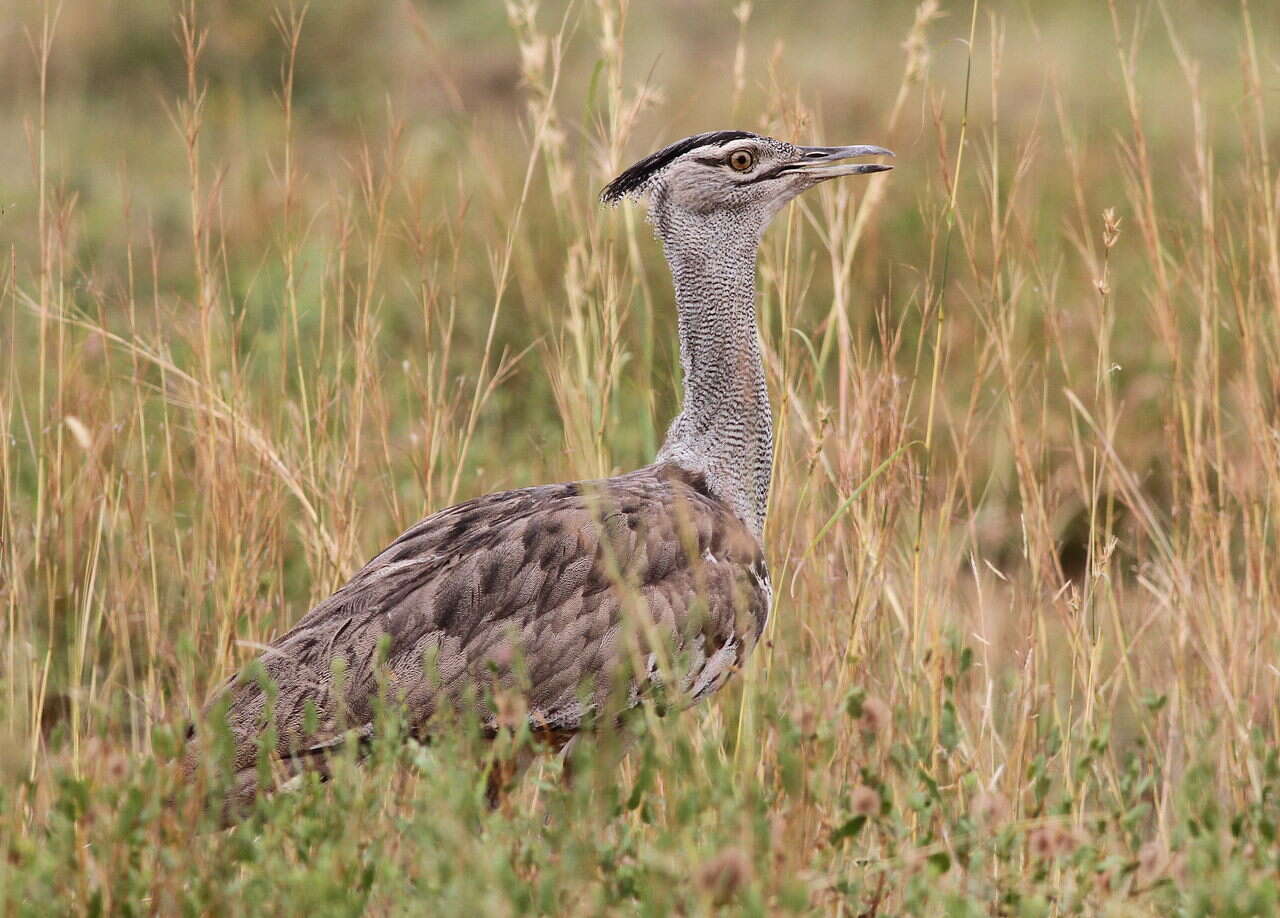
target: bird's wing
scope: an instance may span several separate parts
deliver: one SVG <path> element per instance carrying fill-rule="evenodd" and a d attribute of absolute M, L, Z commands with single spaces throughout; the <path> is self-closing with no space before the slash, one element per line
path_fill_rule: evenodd
<path fill-rule="evenodd" d="M 412 727 L 423 734 L 430 718 L 446 705 L 471 704 L 488 727 L 496 723 L 493 694 L 519 696 L 535 729 L 558 735 L 574 731 L 593 715 L 634 704 L 655 685 L 664 684 L 688 702 L 717 690 L 755 644 L 768 614 L 769 586 L 759 541 L 727 507 L 707 491 L 700 478 L 670 465 L 658 465 L 609 480 L 530 488 L 488 495 L 431 515 L 412 527 L 265 651 L 258 663 L 227 684 L 222 697 L 237 747 L 237 768 L 256 762 L 259 735 L 269 719 L 276 730 L 276 754 L 285 757 L 331 748 L 349 728 L 370 732 L 379 695 L 402 706 Z"/>

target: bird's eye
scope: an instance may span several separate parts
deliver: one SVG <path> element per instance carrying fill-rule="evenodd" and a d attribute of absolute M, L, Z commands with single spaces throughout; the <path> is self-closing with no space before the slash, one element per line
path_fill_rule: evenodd
<path fill-rule="evenodd" d="M 753 154 L 746 150 L 737 150 L 730 155 L 728 161 L 729 165 L 735 170 L 741 172 L 745 172 L 752 168 L 755 162 L 755 158 Z"/>

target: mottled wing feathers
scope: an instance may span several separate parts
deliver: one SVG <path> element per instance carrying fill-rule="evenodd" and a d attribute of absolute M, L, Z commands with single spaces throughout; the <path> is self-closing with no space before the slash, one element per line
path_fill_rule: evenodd
<path fill-rule="evenodd" d="M 379 691 L 403 705 L 413 729 L 425 735 L 432 716 L 445 706 L 474 703 L 486 724 L 495 718 L 485 699 L 495 691 L 513 690 L 524 697 L 534 729 L 560 733 L 574 731 L 622 688 L 621 706 L 632 705 L 663 678 L 663 659 L 685 697 L 693 701 L 718 688 L 754 646 L 768 613 L 768 583 L 759 542 L 732 512 L 705 489 L 700 478 L 666 464 L 603 481 L 537 487 L 488 495 L 436 513 L 413 526 L 270 646 L 258 661 L 275 688 L 271 708 L 277 755 L 288 758 L 331 747 L 345 728 L 370 728 Z M 268 698 L 258 677 L 231 680 L 223 694 L 237 747 L 236 768 L 249 768 L 257 759 L 257 738 L 267 720 Z M 335 693 L 334 669 L 341 670 L 341 689 Z"/>

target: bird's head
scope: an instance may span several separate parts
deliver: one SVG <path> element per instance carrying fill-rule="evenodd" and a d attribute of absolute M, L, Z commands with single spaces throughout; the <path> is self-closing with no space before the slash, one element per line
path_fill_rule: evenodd
<path fill-rule="evenodd" d="M 774 215 L 792 198 L 823 181 L 840 176 L 890 171 L 890 165 L 855 162 L 860 157 L 894 155 L 883 147 L 863 145 L 830 147 L 801 146 L 744 131 L 720 131 L 692 135 L 640 160 L 611 181 L 601 193 L 601 202 L 614 204 L 629 196 L 645 196 L 650 202 L 651 215 L 661 236 L 669 226 L 692 220 L 726 220 L 758 238 Z"/>

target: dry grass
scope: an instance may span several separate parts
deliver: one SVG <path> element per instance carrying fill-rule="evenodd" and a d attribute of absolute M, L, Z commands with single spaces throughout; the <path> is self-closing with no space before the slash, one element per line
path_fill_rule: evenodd
<path fill-rule="evenodd" d="M 0 898 L 6 911 L 173 911 L 388 912 L 426 907 L 471 914 L 793 910 L 856 914 L 1269 914 L 1276 908 L 1280 577 L 1272 563 L 1280 521 L 1280 176 L 1275 119 L 1278 14 L 1260 4 L 1075 4 L 1050 15 L 1017 4 L 815 5 L 811 19 L 755 6 L 509 3 L 506 12 L 376 5 L 260 12 L 223 3 L 122 10 L 70 0 L 11 15 L 0 39 L 4 184 L 0 186 L 0 319 L 5 360 L 0 376 L 0 730 Z M 200 801 L 171 798 L 173 731 L 222 679 L 416 517 L 474 493 L 608 473 L 647 462 L 674 407 L 678 381 L 666 269 L 637 209 L 600 210 L 593 194 L 612 173 L 665 138 L 733 124 L 800 140 L 883 143 L 899 153 L 889 178 L 827 186 L 780 217 L 762 249 L 760 317 L 779 436 L 767 546 L 778 599 L 767 639 L 738 685 L 698 711 L 652 723 L 620 772 L 562 789 L 551 765 L 530 775 L 510 812 L 488 814 L 466 749 L 381 746 L 370 766 L 274 799 L 237 830 L 191 834 Z"/>

